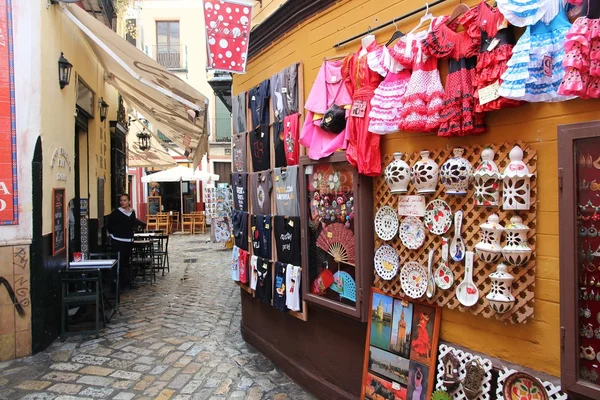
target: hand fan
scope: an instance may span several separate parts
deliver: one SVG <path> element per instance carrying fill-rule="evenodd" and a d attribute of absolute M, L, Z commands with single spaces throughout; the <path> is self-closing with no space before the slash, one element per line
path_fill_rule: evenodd
<path fill-rule="evenodd" d="M 344 224 L 340 223 L 333 223 L 323 228 L 317 240 L 317 246 L 326 251 L 333 257 L 336 262 L 355 264 L 355 240 L 353 232 L 349 229 L 345 228 Z"/>

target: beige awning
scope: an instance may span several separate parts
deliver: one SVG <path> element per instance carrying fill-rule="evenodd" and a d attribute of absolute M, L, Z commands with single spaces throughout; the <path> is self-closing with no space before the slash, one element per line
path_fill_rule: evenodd
<path fill-rule="evenodd" d="M 127 136 L 128 152 L 128 167 L 133 168 L 139 167 L 140 168 L 166 168 L 173 167 L 177 165 L 176 161 L 172 157 L 162 146 L 157 139 L 151 136 L 150 141 L 151 148 L 143 152 L 139 147 L 138 141 L 136 133 L 143 128 L 140 125 L 138 131 L 134 126 L 140 123 L 133 123 L 130 132 Z"/>
<path fill-rule="evenodd" d="M 168 71 L 162 66 L 76 5 L 62 5 L 62 10 L 84 34 L 86 40 L 107 72 L 107 82 L 117 89 L 126 101 L 135 108 L 166 136 L 186 151 L 189 158 L 197 164 L 208 150 L 208 133 L 206 126 L 208 99 L 195 89 Z"/>

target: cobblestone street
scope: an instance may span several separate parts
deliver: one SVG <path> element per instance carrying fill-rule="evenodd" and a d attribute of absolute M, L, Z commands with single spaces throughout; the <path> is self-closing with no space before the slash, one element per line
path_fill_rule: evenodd
<path fill-rule="evenodd" d="M 59 340 L 43 352 L 28 358 L 0 363 L 0 399 L 42 399 L 71 400 L 88 398 L 124 400 L 133 399 L 251 399 L 297 400 L 313 399 L 281 372 L 267 359 L 243 341 L 240 332 L 241 311 L 239 289 L 230 279 L 229 267 L 230 253 L 218 245 L 207 243 L 208 235 L 184 236 L 171 236 L 169 247 L 171 272 L 163 277 L 158 276 L 156 285 L 141 284 L 138 289 L 125 293 L 122 298 L 121 309 L 122 315 L 117 315 L 97 339 L 93 337 L 71 337 L 64 343 Z"/>

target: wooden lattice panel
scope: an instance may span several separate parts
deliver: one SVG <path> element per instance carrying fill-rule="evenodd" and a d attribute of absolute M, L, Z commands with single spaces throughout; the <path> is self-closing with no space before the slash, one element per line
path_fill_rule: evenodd
<path fill-rule="evenodd" d="M 539 377 L 534 377 L 539 381 L 540 381 L 546 390 L 550 400 L 567 400 L 568 396 L 562 390 L 561 386 L 556 386 L 552 383 L 547 381 L 542 381 Z M 500 369 L 498 376 L 496 399 L 502 399 L 503 397 L 504 384 L 508 377 L 513 374 L 519 372 L 511 369 L 504 367 Z"/>
<path fill-rule="evenodd" d="M 493 366 L 491 361 L 461 350 L 442 344 L 439 346 L 436 383 L 436 390 L 446 390 L 443 383 L 444 371 L 443 358 L 446 354 L 451 353 L 460 361 L 459 372 L 459 378 L 462 383 L 466 376 L 466 369 L 469 363 L 473 360 L 477 360 L 481 365 L 485 371 L 484 378 L 481 387 L 481 392 L 472 400 L 490 400 L 492 391 L 492 370 Z M 462 384 L 450 394 L 453 400 L 469 400 L 464 391 Z"/>
<path fill-rule="evenodd" d="M 464 212 L 462 232 L 467 251 L 475 251 L 475 246 L 480 240 L 480 230 L 479 225 L 485 222 L 490 214 L 495 213 L 500 217 L 500 221 L 503 226 L 507 225 L 513 215 L 517 214 L 522 217 L 523 223 L 529 227 L 528 242 L 533 251 L 532 257 L 526 265 L 519 267 L 509 267 L 509 271 L 515 278 L 512 287 L 512 292 L 517 301 L 510 312 L 503 314 L 496 314 L 488 304 L 485 296 L 490 292 L 491 282 L 489 276 L 496 268 L 501 259 L 497 263 L 487 264 L 475 257 L 473 279 L 479 290 L 480 298 L 477 304 L 472 307 L 465 307 L 461 305 L 455 295 L 456 288 L 464 279 L 464 261 L 459 263 L 449 259 L 449 266 L 454 273 L 454 285 L 449 289 L 444 291 L 437 288 L 435 296 L 430 300 L 423 296 L 422 300 L 449 308 L 497 319 L 509 323 L 525 323 L 533 317 L 536 256 L 537 174 L 537 153 L 525 144 L 520 142 L 484 145 L 463 146 L 465 152 L 464 156 L 475 168 L 479 165 L 481 152 L 486 147 L 492 147 L 496 154 L 494 159 L 501 172 L 510 161 L 508 156 L 515 144 L 520 146 L 524 153 L 524 161 L 535 176 L 531 180 L 531 206 L 529 211 L 504 211 L 501 206 L 488 208 L 474 206 L 474 188 L 472 182 L 467 196 L 445 195 L 443 185 L 439 182 L 435 195 L 425 195 L 427 202 L 436 199 L 441 199 L 447 202 L 454 213 L 459 210 Z M 406 249 L 397 234 L 392 241 L 384 242 L 376 236 L 375 241 L 375 250 L 385 243 L 395 248 L 399 253 L 401 265 L 409 261 L 416 261 L 427 268 L 429 250 L 433 249 L 435 253 L 433 271 L 437 268 L 441 260 L 442 237 L 428 232 L 426 240 L 422 247 L 416 250 Z M 398 195 L 392 194 L 382 175 L 374 179 L 374 216 L 381 207 L 387 205 L 397 210 Z M 375 273 L 375 287 L 395 296 L 403 296 L 399 274 L 389 281 L 385 281 Z M 440 166 L 452 156 L 452 147 L 438 149 L 430 149 L 430 157 Z M 421 158 L 419 152 L 405 154 L 403 158 L 411 167 Z M 383 158 L 385 167 L 393 160 L 392 154 L 385 154 Z M 454 234 L 454 226 L 444 235 L 451 240 Z M 417 195 L 416 190 L 411 183 L 408 195 Z"/>

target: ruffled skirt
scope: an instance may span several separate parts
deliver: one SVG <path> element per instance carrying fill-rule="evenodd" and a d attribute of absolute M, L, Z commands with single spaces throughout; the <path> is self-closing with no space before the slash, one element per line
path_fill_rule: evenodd
<path fill-rule="evenodd" d="M 404 97 L 410 78 L 410 71 L 404 70 L 397 74 L 388 73 L 384 81 L 380 83 L 379 87 L 375 90 L 373 99 L 371 101 L 372 110 L 369 114 L 370 120 L 369 127 L 369 131 L 378 134 L 385 134 L 398 131 L 398 127 L 400 122 L 400 111 L 403 107 Z"/>

